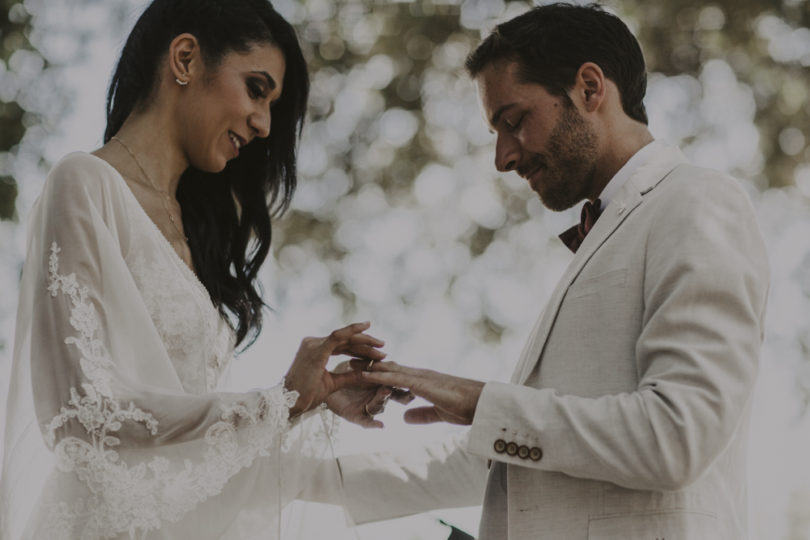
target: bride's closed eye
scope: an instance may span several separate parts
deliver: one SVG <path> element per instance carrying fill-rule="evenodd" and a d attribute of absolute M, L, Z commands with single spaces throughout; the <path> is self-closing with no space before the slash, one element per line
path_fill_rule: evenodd
<path fill-rule="evenodd" d="M 258 81 L 260 79 L 250 78 L 247 83 L 248 91 L 252 99 L 264 99 L 266 96 L 266 90 L 261 82 Z"/>

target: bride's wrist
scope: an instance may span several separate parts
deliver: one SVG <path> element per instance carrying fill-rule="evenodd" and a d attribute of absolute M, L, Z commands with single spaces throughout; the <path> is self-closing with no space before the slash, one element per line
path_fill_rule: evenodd
<path fill-rule="evenodd" d="M 288 407 L 289 420 L 291 420 L 295 418 L 306 411 L 306 406 L 302 401 L 301 393 L 290 386 L 288 378 L 286 376 L 281 381 L 283 390 L 286 395 L 295 397 L 294 403 Z"/>

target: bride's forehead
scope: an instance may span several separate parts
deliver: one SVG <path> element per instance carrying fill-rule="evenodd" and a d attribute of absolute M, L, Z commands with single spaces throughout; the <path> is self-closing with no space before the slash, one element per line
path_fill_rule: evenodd
<path fill-rule="evenodd" d="M 221 65 L 239 69 L 266 71 L 272 73 L 283 73 L 285 66 L 285 59 L 283 54 L 277 46 L 271 43 L 262 43 L 253 45 L 246 51 L 231 51 L 224 56 Z"/>

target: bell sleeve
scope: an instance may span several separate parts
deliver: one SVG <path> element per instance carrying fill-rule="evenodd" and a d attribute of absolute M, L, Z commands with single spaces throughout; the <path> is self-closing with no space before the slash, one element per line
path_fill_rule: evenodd
<path fill-rule="evenodd" d="M 284 503 L 296 497 L 307 477 L 308 462 L 319 458 L 329 445 L 327 420 L 290 422 L 289 409 L 298 397 L 280 385 L 244 393 L 188 394 L 182 387 L 127 266 L 125 257 L 132 244 L 131 204 L 126 206 L 123 180 L 110 174 L 91 156 L 74 154 L 63 160 L 53 170 L 31 216 L 27 259 L 23 274 L 13 374 L 25 386 L 25 374 L 30 375 L 30 392 L 21 388 L 9 397 L 17 417 L 10 421 L 5 468 L 11 481 L 33 487 L 20 473 L 21 452 L 33 440 L 25 426 L 35 423 L 46 451 L 35 454 L 52 461 L 27 520 L 27 535 L 36 538 L 222 538 L 235 537 L 275 525 Z M 34 411 L 26 420 L 24 410 Z"/>

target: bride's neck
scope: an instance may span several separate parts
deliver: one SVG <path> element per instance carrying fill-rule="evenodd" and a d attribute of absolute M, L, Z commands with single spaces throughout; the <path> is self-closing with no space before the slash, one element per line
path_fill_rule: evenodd
<path fill-rule="evenodd" d="M 115 136 L 131 151 L 152 182 L 161 190 L 165 191 L 174 197 L 180 177 L 189 165 L 187 158 L 179 145 L 175 127 L 170 120 L 171 116 L 160 111 L 151 108 L 144 111 L 135 112 L 131 113 Z M 117 144 L 114 140 L 107 144 Z"/>

